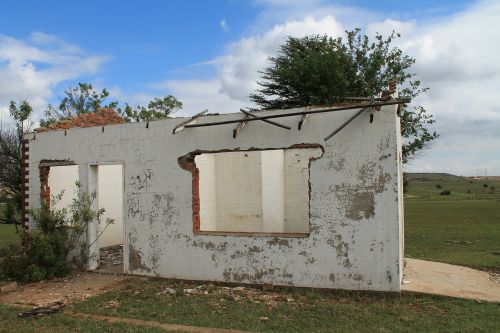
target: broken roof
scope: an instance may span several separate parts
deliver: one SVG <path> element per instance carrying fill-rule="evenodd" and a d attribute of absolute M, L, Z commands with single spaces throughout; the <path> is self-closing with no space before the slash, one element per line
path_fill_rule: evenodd
<path fill-rule="evenodd" d="M 116 112 L 110 108 L 106 108 L 93 112 L 79 115 L 75 117 L 59 121 L 46 127 L 36 129 L 35 131 L 38 132 L 52 131 L 63 130 L 78 127 L 89 127 L 110 125 L 117 124 L 123 124 L 127 122 Z"/>

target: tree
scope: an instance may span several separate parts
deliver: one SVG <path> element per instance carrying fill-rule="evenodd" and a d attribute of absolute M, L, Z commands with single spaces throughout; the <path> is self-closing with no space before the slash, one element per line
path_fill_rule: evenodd
<path fill-rule="evenodd" d="M 114 101 L 107 103 L 104 101 L 109 97 L 109 93 L 105 88 L 100 91 L 94 90 L 93 86 L 87 83 L 78 83 L 78 87 L 71 87 L 64 91 L 64 95 L 58 107 L 54 107 L 51 103 L 45 112 L 45 119 L 40 121 L 40 125 L 44 127 L 61 120 L 71 118 L 83 114 L 91 113 L 103 108 L 111 108 L 115 109 L 118 105 L 118 102 Z"/>
<path fill-rule="evenodd" d="M 281 47 L 277 55 L 269 59 L 270 65 L 260 72 L 262 80 L 258 82 L 260 89 L 250 95 L 250 99 L 262 109 L 288 108 L 315 105 L 332 105 L 349 97 L 375 97 L 388 87 L 389 83 L 395 81 L 400 85 L 400 95 L 413 99 L 429 89 L 421 86 L 421 82 L 415 79 L 415 74 L 410 71 L 416 60 L 404 54 L 402 50 L 392 46 L 393 40 L 401 35 L 393 33 L 386 39 L 379 34 L 375 35 L 375 41 L 370 41 L 369 37 L 360 33 L 360 28 L 352 31 L 347 31 L 347 40 L 318 35 L 299 38 L 289 37 Z M 403 145 L 403 162 L 405 163 L 439 135 L 435 132 L 431 132 L 426 126 L 435 123 L 433 119 L 422 106 L 404 106 L 401 111 L 402 135 L 406 141 Z"/>
<path fill-rule="evenodd" d="M 174 110 L 182 108 L 182 103 L 173 96 L 169 95 L 163 98 L 155 98 L 148 103 L 147 107 L 138 105 L 134 106 L 126 104 L 122 110 L 118 101 L 106 101 L 110 95 L 106 87 L 100 91 L 95 90 L 91 84 L 85 83 L 78 83 L 78 87 L 72 87 L 64 91 L 64 96 L 57 108 L 50 104 L 45 112 L 45 119 L 40 122 L 41 127 L 46 127 L 51 124 L 61 120 L 68 119 L 82 114 L 86 114 L 98 111 L 99 109 L 110 108 L 116 111 L 128 122 L 137 121 L 135 122 L 167 118 Z"/>
<path fill-rule="evenodd" d="M 155 98 L 148 103 L 147 107 L 139 106 L 133 107 L 127 104 L 123 110 L 119 109 L 121 114 L 128 123 L 133 121 L 138 122 L 151 121 L 149 120 L 162 119 L 167 118 L 173 111 L 182 108 L 182 102 L 178 101 L 173 95 L 169 95 L 163 98 Z"/>
<path fill-rule="evenodd" d="M 0 188 L 4 192 L 6 203 L 3 215 L 0 219 L 3 223 L 20 223 L 21 195 L 21 154 L 23 135 L 32 128 L 33 123 L 30 118 L 33 110 L 27 100 L 17 103 L 11 101 L 9 109 L 10 115 L 14 123 L 13 126 L 0 128 Z"/>

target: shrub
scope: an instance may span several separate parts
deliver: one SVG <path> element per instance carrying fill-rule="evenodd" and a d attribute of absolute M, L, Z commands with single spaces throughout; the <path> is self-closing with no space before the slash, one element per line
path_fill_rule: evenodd
<path fill-rule="evenodd" d="M 442 187 L 439 183 L 438 185 L 437 183 L 436 188 L 441 189 Z"/>
<path fill-rule="evenodd" d="M 494 186 L 490 186 L 490 190 L 493 192 L 495 189 L 495 187 Z"/>
<path fill-rule="evenodd" d="M 486 188 L 489 186 L 487 184 L 483 184 L 483 187 Z"/>
<path fill-rule="evenodd" d="M 17 244 L 8 244 L 10 245 L 5 245 L 0 247 L 0 258 L 8 257 L 10 256 L 19 255 L 21 252 L 21 246 Z"/>
<path fill-rule="evenodd" d="M 403 193 L 407 193 L 409 188 L 409 178 L 407 173 L 403 173 Z"/>
<path fill-rule="evenodd" d="M 0 222 L 7 224 L 15 224 L 19 224 L 21 217 L 20 213 L 21 209 L 20 204 L 22 199 L 20 193 L 14 193 L 13 195 L 5 199 L 3 210 L 0 214 Z"/>
<path fill-rule="evenodd" d="M 85 234 L 88 226 L 92 223 L 101 223 L 104 208 L 96 211 L 91 208 L 96 197 L 95 193 L 91 194 L 80 192 L 80 186 L 77 182 L 77 196 L 68 208 L 56 209 L 55 204 L 62 198 L 62 193 L 55 197 L 51 198 L 51 207 L 43 204 L 41 208 L 28 210 L 36 228 L 31 230 L 21 230 L 20 234 L 23 247 L 20 256 L 9 255 L 0 264 L 0 273 L 8 278 L 24 282 L 33 282 L 56 277 L 63 277 L 70 273 L 73 264 L 75 268 L 84 268 L 88 258 L 88 250 L 91 245 L 87 244 Z M 110 219 L 106 219 L 106 226 L 114 222 Z"/>
<path fill-rule="evenodd" d="M 451 195 L 451 191 L 447 190 L 445 190 L 441 192 L 440 191 L 440 195 Z"/>
<path fill-rule="evenodd" d="M 471 190 L 467 190 L 467 193 L 471 193 Z"/>

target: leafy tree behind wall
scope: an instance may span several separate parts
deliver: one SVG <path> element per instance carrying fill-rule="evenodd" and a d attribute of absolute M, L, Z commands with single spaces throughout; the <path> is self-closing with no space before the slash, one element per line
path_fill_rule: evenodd
<path fill-rule="evenodd" d="M 99 91 L 94 88 L 91 84 L 85 83 L 79 83 L 77 87 L 72 87 L 64 91 L 64 96 L 58 106 L 49 105 L 45 113 L 45 118 L 39 123 L 43 128 L 55 122 L 83 114 L 95 112 L 100 109 L 110 108 L 116 111 L 128 122 L 136 122 L 167 118 L 173 111 L 182 108 L 182 103 L 171 95 L 161 98 L 155 98 L 148 103 L 146 107 L 141 105 L 132 106 L 128 104 L 121 108 L 118 101 L 107 101 L 110 96 L 109 91 L 105 88 Z"/>
<path fill-rule="evenodd" d="M 6 202 L 6 206 L 0 218 L 1 223 L 19 223 L 20 219 L 21 195 L 21 151 L 23 134 L 31 129 L 33 125 L 31 118 L 33 110 L 29 103 L 26 100 L 18 103 L 11 101 L 9 108 L 11 119 L 13 123 L 9 126 L 2 126 L 0 129 L 0 188 L 4 197 L 2 200 Z"/>
<path fill-rule="evenodd" d="M 331 105 L 342 100 L 346 97 L 376 97 L 394 80 L 400 85 L 400 95 L 407 97 L 414 98 L 425 92 L 429 88 L 424 88 L 411 70 L 415 60 L 402 52 L 399 48 L 392 46 L 393 40 L 400 36 L 394 33 L 386 39 L 377 34 L 373 42 L 357 28 L 353 31 L 347 31 L 347 40 L 316 35 L 299 38 L 289 37 L 281 47 L 277 55 L 269 59 L 271 65 L 260 72 L 262 80 L 258 82 L 260 86 L 259 90 L 250 95 L 251 100 L 263 109 L 288 108 L 315 105 Z M 403 159 L 405 163 L 439 136 L 436 132 L 431 132 L 427 126 L 435 122 L 422 106 L 404 107 L 401 114 L 402 135 L 405 139 L 403 146 Z"/>

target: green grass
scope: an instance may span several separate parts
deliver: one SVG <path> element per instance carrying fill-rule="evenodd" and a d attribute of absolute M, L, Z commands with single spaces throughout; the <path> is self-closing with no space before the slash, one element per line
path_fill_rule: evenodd
<path fill-rule="evenodd" d="M 154 280 L 129 281 L 126 288 L 112 291 L 71 306 L 70 310 L 89 313 L 157 321 L 166 323 L 267 332 L 412 332 L 418 331 L 437 332 L 497 332 L 500 325 L 500 303 L 492 303 L 425 295 L 404 294 L 400 298 L 393 295 L 338 291 L 315 291 L 310 289 L 278 288 L 271 291 L 248 287 L 242 292 L 210 284 L 205 287 L 207 294 L 187 295 L 181 291 L 186 288 L 194 288 L 197 284 L 191 281 Z M 405 254 L 411 257 L 500 271 L 500 240 L 500 180 L 475 180 L 442 174 L 415 174 L 410 176 L 409 192 L 405 197 Z M 75 319 L 62 314 L 51 315 L 35 320 L 19 319 L 15 316 L 19 310 L 0 305 L 0 332 L 161 332 L 161 330 L 120 324 L 111 324 L 89 319 Z M 0 225 L 0 244 L 16 241 L 14 226 Z M 175 296 L 159 294 L 168 286 L 178 291 Z M 452 195 L 439 195 L 444 190 L 450 190 Z"/>
<path fill-rule="evenodd" d="M 3 333 L 28 333 L 37 332 L 41 333 L 64 332 L 93 332 L 97 333 L 110 332 L 122 333 L 123 332 L 138 333 L 142 332 L 151 333 L 161 333 L 166 332 L 160 329 L 121 324 L 110 324 L 102 321 L 98 321 L 87 319 L 77 319 L 66 316 L 62 313 L 55 314 L 35 319 L 19 319 L 16 314 L 24 310 L 5 306 L 0 304 L 0 332 Z"/>
<path fill-rule="evenodd" d="M 500 179 L 494 180 L 478 180 L 442 174 L 412 174 L 410 178 L 409 190 L 405 198 L 405 256 L 449 263 L 496 271 L 500 271 Z M 452 195 L 439 195 L 442 190 L 450 190 Z"/>
<path fill-rule="evenodd" d="M 264 332 L 411 332 L 419 331 L 434 332 L 496 332 L 500 326 L 500 304 L 448 298 L 409 294 L 398 297 L 391 295 L 341 292 L 315 291 L 308 289 L 282 288 L 272 292 L 248 287 L 243 291 L 236 291 L 210 285 L 206 287 L 208 294 L 186 295 L 181 291 L 185 288 L 193 288 L 196 284 L 184 281 L 159 280 L 129 282 L 126 289 L 113 291 L 87 300 L 82 303 L 74 305 L 74 310 L 90 313 L 197 326 L 237 329 Z M 157 294 L 167 287 L 174 287 L 178 292 L 176 296 Z"/>
<path fill-rule="evenodd" d="M 15 229 L 15 225 L 11 224 L 0 224 L 0 247 L 5 246 L 12 245 L 16 245 L 20 244 L 19 236 L 16 234 Z"/>
<path fill-rule="evenodd" d="M 8 254 L 15 255 L 21 252 L 21 247 L 20 240 L 19 236 L 15 233 L 15 226 L 11 224 L 0 224 L 0 258 L 6 257 Z"/>

